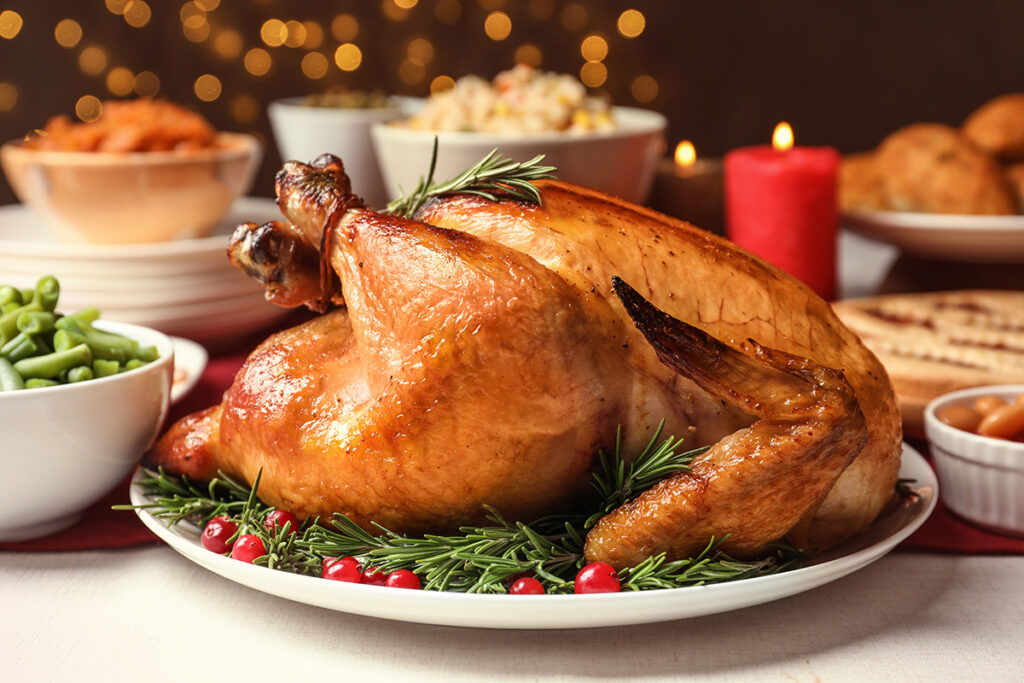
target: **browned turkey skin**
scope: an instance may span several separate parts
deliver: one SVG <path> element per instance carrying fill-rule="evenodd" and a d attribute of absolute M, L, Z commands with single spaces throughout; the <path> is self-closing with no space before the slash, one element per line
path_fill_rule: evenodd
<path fill-rule="evenodd" d="M 899 464 L 899 418 L 888 380 L 875 358 L 833 316 L 827 304 L 783 273 L 699 229 L 594 192 L 559 183 L 542 183 L 542 207 L 456 196 L 433 202 L 412 221 L 373 213 L 352 197 L 339 160 L 326 155 L 309 165 L 288 162 L 276 183 L 287 226 L 241 226 L 232 241 L 231 258 L 264 281 L 273 300 L 321 308 L 344 297 L 345 308 L 269 338 L 247 361 L 220 405 L 180 421 L 150 451 L 146 462 L 203 479 L 221 470 L 250 480 L 262 469 L 261 498 L 305 516 L 342 512 L 366 527 L 372 521 L 403 532 L 438 531 L 481 520 L 484 504 L 516 519 L 564 506 L 586 484 L 596 449 L 613 444 L 616 427 L 624 427 L 628 449 L 649 439 L 659 422 L 693 445 L 718 443 L 695 463 L 692 474 L 676 476 L 600 522 L 588 538 L 587 557 L 625 566 L 659 551 L 685 557 L 714 537 L 728 536 L 725 549 L 749 556 L 784 536 L 805 549 L 832 544 L 867 527 L 892 493 Z M 624 304 L 612 289 L 613 275 L 637 288 L 619 287 Z"/>

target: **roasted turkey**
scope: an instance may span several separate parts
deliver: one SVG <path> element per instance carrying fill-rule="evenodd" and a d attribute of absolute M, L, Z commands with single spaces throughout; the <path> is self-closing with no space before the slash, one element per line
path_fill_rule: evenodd
<path fill-rule="evenodd" d="M 600 521 L 587 538 L 586 557 L 623 567 L 661 551 L 683 558 L 719 538 L 725 551 L 750 557 L 781 538 L 808 550 L 832 545 L 867 527 L 894 493 L 901 452 L 900 418 L 888 378 L 879 362 L 814 293 L 779 270 L 698 228 L 591 190 L 553 181 L 538 182 L 542 205 L 457 194 L 433 200 L 409 220 L 373 212 L 354 197 L 340 160 L 327 154 L 308 165 L 289 161 L 276 178 L 279 204 L 286 220 L 238 226 L 228 252 L 233 263 L 264 283 L 270 300 L 327 312 L 304 325 L 273 335 L 253 352 L 218 405 L 180 420 L 148 452 L 145 463 L 202 480 L 220 471 L 252 481 L 261 469 L 260 498 L 304 517 L 342 512 L 366 528 L 373 522 L 399 532 L 441 531 L 483 520 L 487 504 L 512 520 L 566 508 L 587 484 L 598 449 L 611 447 L 621 426 L 627 453 L 636 451 L 664 421 L 665 432 L 711 448 L 694 462 L 692 473 L 676 475 Z"/>

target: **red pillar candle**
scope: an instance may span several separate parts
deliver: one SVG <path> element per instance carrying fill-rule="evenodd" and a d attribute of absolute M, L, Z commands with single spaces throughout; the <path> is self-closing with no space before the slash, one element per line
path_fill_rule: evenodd
<path fill-rule="evenodd" d="M 779 124 L 772 145 L 735 149 L 725 155 L 725 195 L 727 235 L 736 244 L 793 275 L 827 300 L 835 299 L 837 288 L 836 259 L 838 227 L 837 176 L 841 156 L 833 148 L 792 147 L 792 133 L 787 124 Z"/>

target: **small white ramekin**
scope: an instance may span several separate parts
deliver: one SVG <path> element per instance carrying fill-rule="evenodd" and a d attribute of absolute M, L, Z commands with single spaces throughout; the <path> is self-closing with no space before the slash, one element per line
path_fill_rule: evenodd
<path fill-rule="evenodd" d="M 1024 385 L 999 385 L 979 387 L 948 393 L 933 400 L 925 407 L 925 429 L 942 488 L 942 499 L 953 513 L 988 530 L 1007 535 L 1024 536 L 1024 443 L 981 436 L 952 427 L 938 420 L 937 413 L 949 405 L 970 404 L 978 397 L 992 395 L 1012 400 L 1024 392 Z"/>

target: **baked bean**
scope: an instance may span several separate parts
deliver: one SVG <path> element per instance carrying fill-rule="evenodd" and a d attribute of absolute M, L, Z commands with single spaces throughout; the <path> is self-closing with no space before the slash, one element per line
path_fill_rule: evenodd
<path fill-rule="evenodd" d="M 997 438 L 1010 439 L 1015 437 L 1024 431 L 1024 403 L 1015 402 L 1003 406 L 986 415 L 977 428 L 978 434 Z"/>
<path fill-rule="evenodd" d="M 997 396 L 989 395 L 977 397 L 974 402 L 974 409 L 984 417 L 1007 404 L 1006 400 Z"/>
<path fill-rule="evenodd" d="M 936 417 L 942 422 L 957 429 L 972 432 L 976 431 L 982 419 L 982 415 L 969 406 L 960 404 L 955 404 L 946 407 L 936 413 Z"/>

